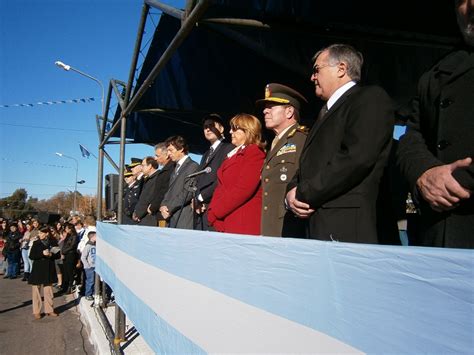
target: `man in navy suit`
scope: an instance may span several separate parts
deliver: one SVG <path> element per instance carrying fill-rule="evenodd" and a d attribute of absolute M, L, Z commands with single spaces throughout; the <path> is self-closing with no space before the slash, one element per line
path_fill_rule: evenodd
<path fill-rule="evenodd" d="M 206 139 L 210 144 L 210 148 L 203 154 L 198 170 L 203 170 L 209 167 L 212 170 L 208 173 L 197 176 L 196 179 L 197 193 L 196 191 L 197 201 L 193 201 L 196 215 L 194 229 L 199 230 L 215 230 L 207 224 L 207 207 L 210 202 L 217 184 L 217 171 L 228 154 L 234 147 L 231 143 L 224 142 L 224 124 L 222 118 L 217 114 L 214 113 L 207 116 L 203 119 L 203 132 Z"/>
<path fill-rule="evenodd" d="M 377 216 L 376 202 L 382 173 L 387 161 L 391 143 L 394 116 L 391 100 L 382 88 L 375 86 L 360 87 L 357 83 L 360 79 L 363 56 L 350 45 L 334 44 L 317 52 L 313 58 L 314 64 L 311 79 L 314 83 L 316 96 L 326 102 L 308 136 L 301 154 L 298 172 L 288 185 L 286 199 L 287 205 L 299 219 L 307 222 L 306 237 L 321 240 L 335 240 L 343 242 L 378 243 L 376 228 Z"/>

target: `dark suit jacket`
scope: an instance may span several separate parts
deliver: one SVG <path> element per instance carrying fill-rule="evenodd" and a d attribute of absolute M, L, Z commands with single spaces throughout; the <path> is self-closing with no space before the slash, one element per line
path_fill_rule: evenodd
<path fill-rule="evenodd" d="M 188 157 L 183 163 L 178 171 L 178 175 L 174 175 L 174 169 L 171 173 L 169 187 L 161 203 L 161 206 L 167 206 L 171 216 L 168 222 L 169 227 L 185 229 L 193 229 L 193 212 L 190 203 L 193 196 L 192 192 L 189 191 L 190 186 L 194 183 L 193 178 L 189 179 L 185 179 L 188 175 L 196 172 L 199 165 Z M 181 214 L 180 214 L 181 206 L 183 206 Z"/>
<path fill-rule="evenodd" d="M 221 142 L 213 153 L 206 164 L 207 157 L 209 154 L 209 150 L 203 155 L 199 166 L 198 170 L 202 170 L 209 166 L 212 169 L 210 173 L 201 175 L 196 177 L 197 195 L 201 194 L 203 198 L 203 203 L 209 204 L 217 184 L 217 171 L 228 154 L 235 147 L 231 144 L 226 142 Z"/>
<path fill-rule="evenodd" d="M 151 202 L 150 211 L 151 209 L 153 216 L 154 214 L 159 221 L 163 219 L 159 210 L 162 201 L 169 187 L 169 183 L 172 172 L 173 173 L 175 166 L 175 162 L 169 161 L 162 169 L 156 172 L 157 175 L 156 180 L 156 190 Z"/>
<path fill-rule="evenodd" d="M 201 195 L 203 199 L 203 203 L 207 205 L 211 202 L 212 196 L 217 185 L 217 171 L 228 154 L 235 146 L 226 142 L 221 142 L 213 153 L 209 158 L 209 162 L 205 163 L 210 152 L 209 149 L 202 157 L 198 170 L 202 170 L 209 166 L 212 169 L 210 173 L 200 175 L 196 177 L 196 183 L 197 189 L 196 196 Z M 197 216 L 195 225 L 195 229 L 204 230 L 214 230 L 209 227 L 207 220 L 207 209 L 203 215 Z"/>
<path fill-rule="evenodd" d="M 265 154 L 257 145 L 252 144 L 240 150 L 230 158 L 225 159 L 218 171 L 218 185 L 215 190 L 213 197 L 209 206 L 208 217 L 209 224 L 219 231 L 229 233 L 247 234 L 256 235 L 260 235 L 261 203 L 261 197 L 260 174 Z"/>
<path fill-rule="evenodd" d="M 137 203 L 135 207 L 135 215 L 140 219 L 139 224 L 142 225 L 153 226 L 157 226 L 157 219 L 156 215 L 152 215 L 148 214 L 147 208 L 152 202 L 156 195 L 159 188 L 158 184 L 159 182 L 157 178 L 159 171 L 157 171 L 149 177 L 144 178 L 142 189 Z"/>
<path fill-rule="evenodd" d="M 459 50 L 451 53 L 421 77 L 418 88 L 418 95 L 414 102 L 407 132 L 400 140 L 398 155 L 398 161 L 407 179 L 416 198 L 416 181 L 425 171 L 433 167 L 448 164 L 460 159 L 474 156 L 474 54 L 471 50 Z M 417 245 L 462 248 L 474 248 L 474 195 L 470 199 L 462 201 L 458 207 L 448 212 L 439 213 L 435 211 L 423 200 L 418 201 L 421 212 Z M 474 190 L 474 163 L 467 168 L 458 169 L 453 172 L 453 176 L 465 188 Z"/>
<path fill-rule="evenodd" d="M 326 114 L 321 122 L 316 122 L 308 135 L 300 160 L 299 170 L 292 182 L 288 186 L 287 190 L 297 186 L 296 199 L 306 202 L 317 211 L 308 220 L 308 237 L 323 240 L 336 240 L 344 242 L 377 243 L 376 220 L 376 203 L 379 187 L 379 182 L 388 157 L 392 137 L 394 116 L 391 101 L 385 91 L 378 87 L 360 87 L 356 85 L 343 94 Z"/>

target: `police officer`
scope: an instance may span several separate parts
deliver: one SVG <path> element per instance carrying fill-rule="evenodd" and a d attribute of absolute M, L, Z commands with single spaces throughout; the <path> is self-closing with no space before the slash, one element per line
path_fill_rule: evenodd
<path fill-rule="evenodd" d="M 299 158 L 308 132 L 306 127 L 299 125 L 300 112 L 301 106 L 308 101 L 298 92 L 287 86 L 275 83 L 269 83 L 265 89 L 265 98 L 257 101 L 257 105 L 262 105 L 266 129 L 274 131 L 275 137 L 265 159 L 261 176 L 263 193 L 262 202 L 261 234 L 265 236 L 300 236 L 303 231 L 302 221 L 297 219 L 286 210 L 284 202 L 287 184 L 293 177 L 298 167 Z"/>

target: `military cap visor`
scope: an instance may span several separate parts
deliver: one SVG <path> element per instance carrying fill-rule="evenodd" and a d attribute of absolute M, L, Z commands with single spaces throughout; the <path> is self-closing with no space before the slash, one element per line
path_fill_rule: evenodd
<path fill-rule="evenodd" d="M 142 161 L 142 159 L 136 158 L 131 158 L 131 162 L 128 166 L 131 168 L 135 167 L 136 166 L 141 165 Z"/>
<path fill-rule="evenodd" d="M 303 95 L 293 89 L 281 84 L 272 83 L 265 86 L 265 98 L 256 101 L 256 105 L 261 105 L 265 103 L 288 104 L 293 106 L 300 111 L 302 105 L 307 102 Z"/>

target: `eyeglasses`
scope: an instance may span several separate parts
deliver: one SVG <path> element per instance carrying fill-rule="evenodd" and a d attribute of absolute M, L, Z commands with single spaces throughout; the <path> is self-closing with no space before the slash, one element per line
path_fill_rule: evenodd
<path fill-rule="evenodd" d="M 330 65 L 332 64 L 328 64 L 319 66 L 315 65 L 312 69 L 312 74 L 314 75 L 318 75 L 320 70 L 326 67 L 336 66 L 338 64 Z"/>

